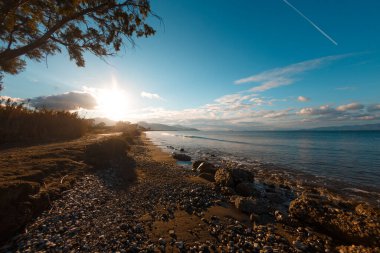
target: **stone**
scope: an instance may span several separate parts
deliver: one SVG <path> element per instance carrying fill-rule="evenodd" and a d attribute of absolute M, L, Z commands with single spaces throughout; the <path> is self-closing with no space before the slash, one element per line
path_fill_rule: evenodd
<path fill-rule="evenodd" d="M 173 153 L 172 156 L 175 159 L 181 161 L 191 161 L 191 157 L 185 154 L 177 153 Z"/>
<path fill-rule="evenodd" d="M 217 169 L 216 169 L 214 165 L 208 162 L 203 162 L 197 167 L 197 171 L 200 173 L 208 173 L 214 175 L 215 175 Z"/>
<path fill-rule="evenodd" d="M 215 174 L 215 180 L 216 184 L 221 185 L 219 186 L 230 187 L 234 187 L 234 182 L 231 171 L 227 169 L 223 168 L 221 168 L 217 170 Z"/>
<path fill-rule="evenodd" d="M 173 230 L 169 230 L 169 236 L 173 238 L 177 237 L 176 236 L 175 231 Z"/>
<path fill-rule="evenodd" d="M 231 195 L 235 195 L 236 193 L 234 189 L 230 187 L 221 187 L 221 193 L 224 195 L 230 196 Z"/>
<path fill-rule="evenodd" d="M 255 195 L 256 191 L 256 189 L 254 183 L 246 182 L 242 182 L 237 185 L 235 189 L 238 194 L 246 197 Z"/>
<path fill-rule="evenodd" d="M 342 241 L 346 243 L 373 246 L 380 246 L 379 240 L 375 240 L 372 238 L 380 238 L 380 219 L 378 215 L 372 215 L 368 211 L 366 216 L 357 214 L 365 212 L 359 208 L 351 208 L 353 209 L 339 207 L 339 202 L 329 200 L 328 196 L 320 196 L 316 194 L 309 194 L 306 192 L 299 197 L 291 202 L 289 206 L 289 213 L 292 217 L 304 223 L 314 226 L 319 229 L 326 231 L 329 236 Z"/>
<path fill-rule="evenodd" d="M 245 182 L 252 183 L 254 182 L 254 174 L 251 172 L 247 170 L 241 169 L 232 169 L 232 175 L 235 185 Z"/>
<path fill-rule="evenodd" d="M 253 199 L 244 197 L 239 197 L 235 199 L 235 207 L 239 210 L 244 213 L 250 214 L 254 212 L 255 207 L 256 203 Z"/>

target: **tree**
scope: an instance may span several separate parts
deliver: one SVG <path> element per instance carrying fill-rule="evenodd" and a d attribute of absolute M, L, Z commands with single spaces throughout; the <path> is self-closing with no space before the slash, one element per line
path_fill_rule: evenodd
<path fill-rule="evenodd" d="M 99 57 L 111 56 L 116 54 L 127 43 L 134 45 L 134 39 L 143 36 L 147 37 L 153 35 L 155 31 L 146 21 L 148 17 L 153 16 L 157 17 L 151 10 L 149 0 L 0 0 L 0 79 L 4 73 L 17 74 L 25 68 L 25 57 L 33 60 L 40 61 L 50 55 L 59 53 L 65 48 L 69 54 L 70 60 L 74 60 L 77 66 L 83 67 L 85 63 L 82 53 L 88 51 Z"/>

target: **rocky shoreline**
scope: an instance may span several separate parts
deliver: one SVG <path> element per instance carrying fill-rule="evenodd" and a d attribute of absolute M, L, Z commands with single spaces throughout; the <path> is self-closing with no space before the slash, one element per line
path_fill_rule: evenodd
<path fill-rule="evenodd" d="M 268 178 L 264 180 L 247 167 L 229 162 L 218 164 L 213 164 L 206 161 L 193 162 L 193 170 L 186 170 L 176 165 L 169 155 L 161 152 L 148 141 L 144 141 L 130 146 L 129 156 L 134 162 L 125 162 L 125 166 L 133 167 L 136 175 L 125 180 L 115 168 L 115 164 L 107 164 L 106 168 L 85 175 L 74 183 L 71 188 L 62 193 L 62 197 L 52 202 L 51 207 L 26 226 L 25 230 L 0 248 L 0 252 L 95 252 L 276 252 L 380 252 L 380 218 L 378 210 L 366 204 L 350 202 L 334 194 L 317 189 L 295 188 L 285 182 Z"/>

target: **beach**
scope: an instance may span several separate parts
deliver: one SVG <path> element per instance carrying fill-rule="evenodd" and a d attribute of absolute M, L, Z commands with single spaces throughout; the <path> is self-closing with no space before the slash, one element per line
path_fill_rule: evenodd
<path fill-rule="evenodd" d="M 284 179 L 280 174 L 263 173 L 232 161 L 225 161 L 219 164 L 213 164 L 209 161 L 192 161 L 190 169 L 178 164 L 171 154 L 163 151 L 143 135 L 125 147 L 118 141 L 106 141 L 113 136 L 86 137 L 88 141 L 44 145 L 35 147 L 2 150 L 2 165 L 1 169 L 3 182 L 10 179 L 3 166 L 15 153 L 22 154 L 25 160 L 19 160 L 19 168 L 30 162 L 30 156 L 44 168 L 44 159 L 50 158 L 55 154 L 66 154 L 67 164 L 78 164 L 58 174 L 49 174 L 62 189 L 54 188 L 56 195 L 38 210 L 32 200 L 43 193 L 43 187 L 33 189 L 17 202 L 15 197 L 7 208 L 17 205 L 24 205 L 24 213 L 30 214 L 13 230 L 13 236 L 4 241 L 0 252 L 33 252 L 37 251 L 56 252 L 80 251 L 87 252 L 301 252 L 379 252 L 380 230 L 379 210 L 372 203 L 358 202 L 327 189 L 303 185 L 296 187 L 295 183 Z M 117 158 L 112 151 L 112 162 L 95 169 L 104 159 L 93 160 L 94 156 L 106 159 L 97 153 L 100 143 L 113 150 L 126 149 Z M 34 178 L 23 178 L 32 185 Z M 46 176 L 42 176 L 40 185 L 44 185 Z M 6 220 L 5 212 L 3 208 L 1 219 Z M 86 160 L 89 151 L 93 156 Z M 85 148 L 95 144 L 93 149 Z M 2 200 L 3 207 L 8 203 Z M 70 178 L 69 185 L 64 183 Z M 53 195 L 48 191 L 47 197 Z"/>

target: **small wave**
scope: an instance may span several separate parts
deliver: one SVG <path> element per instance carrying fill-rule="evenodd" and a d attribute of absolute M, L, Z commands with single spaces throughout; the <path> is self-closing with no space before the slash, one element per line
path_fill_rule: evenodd
<path fill-rule="evenodd" d="M 240 144 L 246 144 L 250 145 L 252 144 L 248 142 L 234 141 L 222 139 L 212 138 L 199 136 L 187 135 L 176 135 L 179 137 L 189 138 L 196 139 L 200 139 L 216 141 L 223 142 L 233 143 Z"/>
<path fill-rule="evenodd" d="M 380 193 L 375 192 L 371 192 L 356 188 L 345 188 L 342 190 L 350 191 L 358 193 L 367 194 L 380 195 Z"/>
<path fill-rule="evenodd" d="M 177 136 L 177 135 L 172 134 L 164 132 L 165 133 L 161 133 L 161 135 L 166 136 Z"/>

